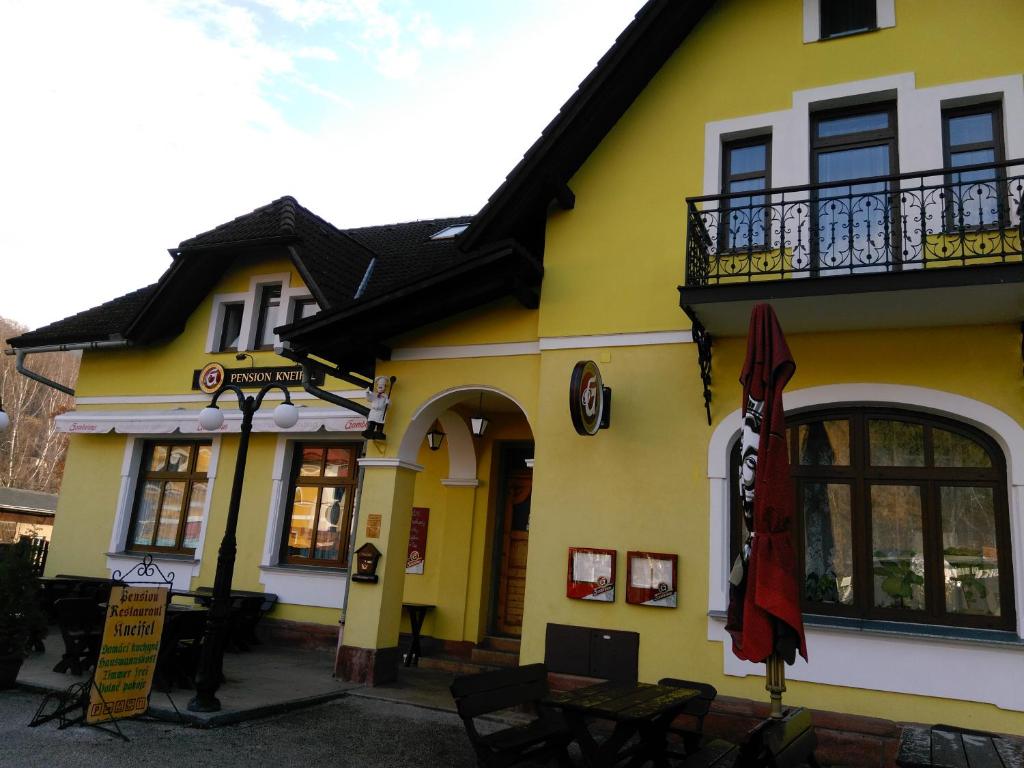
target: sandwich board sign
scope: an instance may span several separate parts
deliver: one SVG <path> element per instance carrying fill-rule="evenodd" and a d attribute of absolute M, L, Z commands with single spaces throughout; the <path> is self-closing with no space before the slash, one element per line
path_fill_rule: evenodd
<path fill-rule="evenodd" d="M 94 684 L 91 688 L 86 720 L 90 725 L 144 714 L 148 709 L 167 605 L 168 589 L 164 587 L 135 587 L 124 585 L 112 586 L 107 608 L 102 642 L 94 676 Z"/>

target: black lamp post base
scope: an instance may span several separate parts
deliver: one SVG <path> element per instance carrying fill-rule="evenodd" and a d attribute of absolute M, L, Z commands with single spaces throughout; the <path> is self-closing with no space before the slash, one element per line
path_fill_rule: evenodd
<path fill-rule="evenodd" d="M 188 711 L 204 713 L 221 711 L 221 705 L 219 700 L 214 696 L 203 696 L 200 694 L 196 696 L 188 703 L 187 707 Z"/>

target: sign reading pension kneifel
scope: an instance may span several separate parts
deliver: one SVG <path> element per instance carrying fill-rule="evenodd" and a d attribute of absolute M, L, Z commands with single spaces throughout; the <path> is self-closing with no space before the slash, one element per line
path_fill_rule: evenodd
<path fill-rule="evenodd" d="M 127 586 L 113 586 L 109 597 L 102 643 L 97 663 L 87 714 L 87 722 L 94 723 L 135 716 L 146 712 L 157 660 L 164 622 L 168 590 L 164 588 L 138 588 Z"/>
<path fill-rule="evenodd" d="M 302 383 L 302 370 L 301 366 L 225 368 L 219 363 L 209 363 L 201 369 L 193 371 L 192 389 L 201 391 L 207 394 L 213 394 L 225 384 L 230 384 L 243 388 L 259 388 L 268 384 L 297 385 Z M 319 386 L 324 380 L 323 373 L 314 371 L 312 377 L 314 384 Z"/>

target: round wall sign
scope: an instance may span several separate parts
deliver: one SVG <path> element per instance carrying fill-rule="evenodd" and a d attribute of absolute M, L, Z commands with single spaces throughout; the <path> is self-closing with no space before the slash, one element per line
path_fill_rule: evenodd
<path fill-rule="evenodd" d="M 599 367 L 592 361 L 582 361 L 575 364 L 570 381 L 569 404 L 570 415 L 574 427 L 580 435 L 595 435 L 600 428 L 604 411 L 604 389 Z"/>
<path fill-rule="evenodd" d="M 201 391 L 207 394 L 212 394 L 218 391 L 224 383 L 225 379 L 225 370 L 221 364 L 217 363 L 209 363 L 200 371 L 198 383 Z"/>

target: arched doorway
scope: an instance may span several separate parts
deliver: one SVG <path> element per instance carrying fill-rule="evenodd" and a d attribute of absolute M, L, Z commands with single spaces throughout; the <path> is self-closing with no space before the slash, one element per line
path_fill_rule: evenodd
<path fill-rule="evenodd" d="M 533 435 L 526 412 L 516 400 L 496 387 L 470 385 L 441 392 L 429 399 L 414 414 L 399 446 L 400 459 L 426 468 L 416 477 L 416 499 L 439 498 L 434 492 L 438 483 L 445 487 L 445 506 L 437 516 L 443 531 L 443 561 L 435 566 L 445 571 L 439 578 L 439 606 L 431 630 L 439 640 L 476 644 L 493 635 L 517 637 L 522 633 L 529 540 L 529 519 L 532 490 Z M 405 598 L 429 601 L 428 579 L 406 578 Z M 445 436 L 440 448 L 432 455 L 424 436 L 438 426 Z M 487 422 L 482 434 L 475 434 L 473 428 L 482 418 Z M 442 454 L 447 454 L 447 472 L 437 463 Z M 457 620 L 460 602 L 463 618 Z"/>

